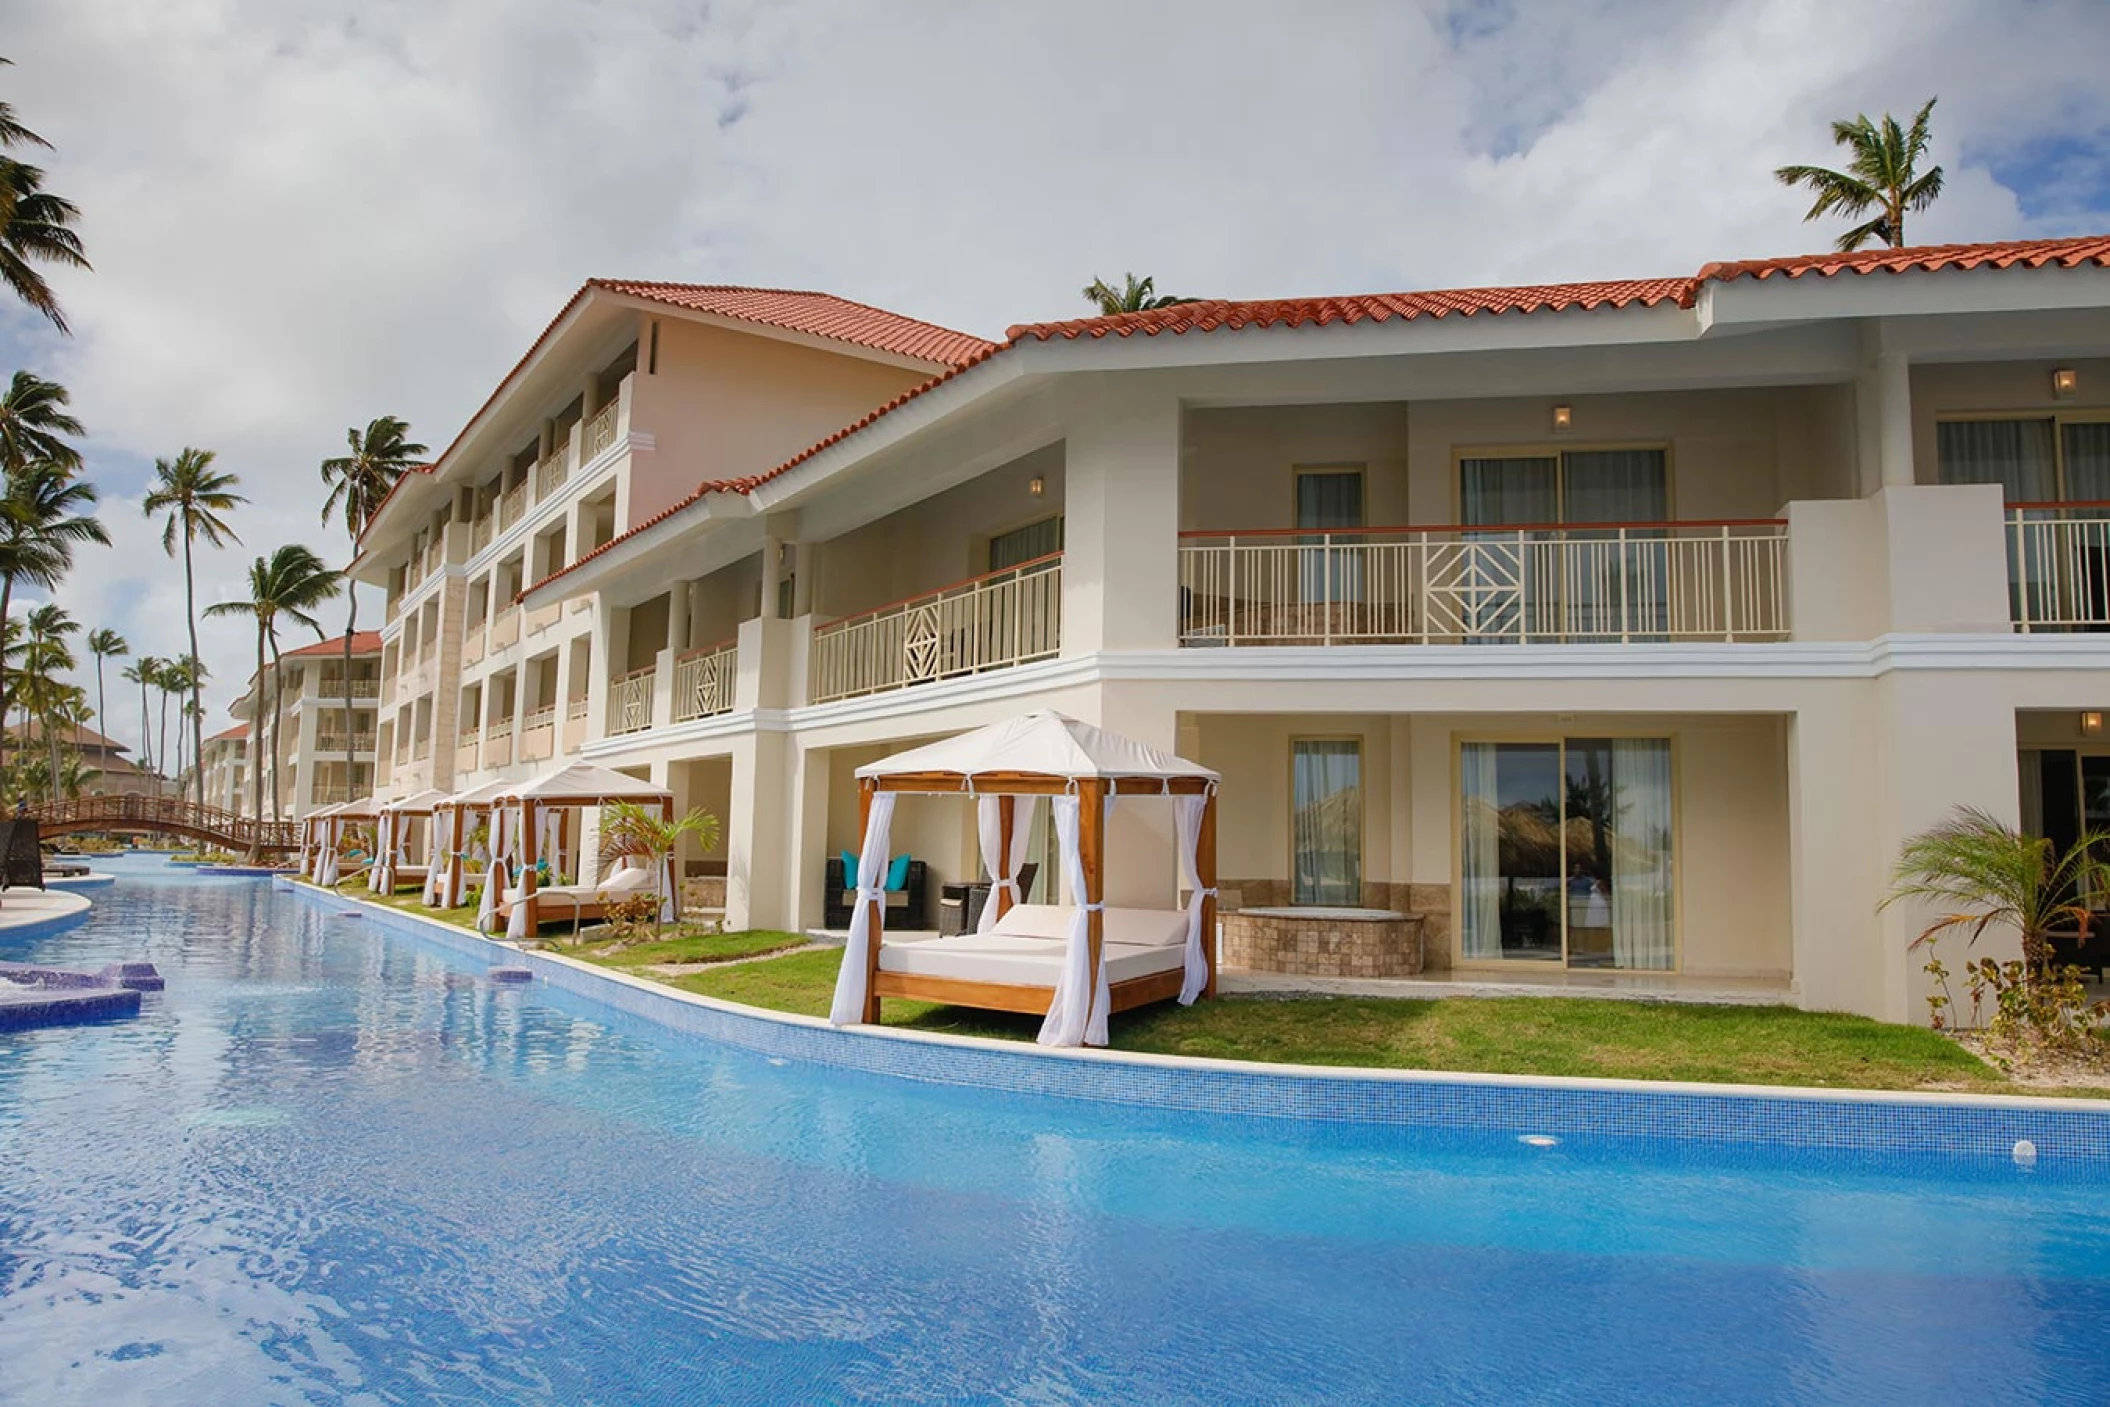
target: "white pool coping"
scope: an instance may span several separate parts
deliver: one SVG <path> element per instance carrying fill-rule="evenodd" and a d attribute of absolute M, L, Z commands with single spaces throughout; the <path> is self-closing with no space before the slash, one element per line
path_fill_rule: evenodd
<path fill-rule="evenodd" d="M 92 902 L 83 895 L 48 889 L 10 888 L 0 893 L 0 933 L 18 936 L 61 932 L 84 920 L 92 909 Z"/>
<path fill-rule="evenodd" d="M 774 1011 L 692 993 L 540 948 L 528 949 L 477 934 L 446 921 L 361 898 L 318 890 L 310 884 L 287 885 L 319 901 L 347 901 L 380 915 L 430 927 L 457 939 L 469 938 L 516 959 L 524 953 L 606 982 L 732 1016 L 882 1040 L 1106 1065 L 1267 1076 L 1328 1083 L 1386 1083 L 1783 1100 L 1825 1104 L 1897 1105 L 2020 1112 L 2066 1111 L 2094 1115 L 2110 1114 L 2110 1099 L 2052 1095 L 1983 1094 L 1958 1091 L 1910 1091 L 1818 1086 L 1786 1086 L 1350 1066 L 1323 1066 L 1087 1048 L 1063 1048 L 930 1031 L 859 1025 L 837 1028 L 824 1018 Z"/>

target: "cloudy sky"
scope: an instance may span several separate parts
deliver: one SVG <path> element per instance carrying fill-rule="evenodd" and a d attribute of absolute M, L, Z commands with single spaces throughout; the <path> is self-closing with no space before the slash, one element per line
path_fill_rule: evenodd
<path fill-rule="evenodd" d="M 593 275 L 818 287 L 990 336 L 1013 322 L 1084 312 L 1077 291 L 1093 274 L 1154 273 L 1164 292 L 1261 296 L 1688 273 L 1706 260 L 1822 249 L 1836 229 L 1801 225 L 1804 202 L 1768 176 L 1783 161 L 1831 162 L 1828 121 L 1860 111 L 1908 111 L 1938 93 L 1936 154 L 1950 191 L 1912 231 L 1916 243 L 2110 230 L 2110 4 L 2103 0 L 1715 0 L 1303 0 L 728 2 L 697 0 L 8 0 L 0 94 L 53 143 L 48 186 L 79 203 L 95 272 L 55 278 L 77 334 L 64 340 L 11 305 L 0 309 L 0 354 L 72 388 L 117 546 L 90 554 L 60 596 L 78 617 L 119 627 L 139 651 L 183 650 L 180 580 L 137 507 L 154 456 L 212 447 L 254 500 L 237 522 L 247 544 L 204 564 L 201 598 L 231 598 L 254 551 L 298 540 L 342 554 L 341 528 L 322 530 L 317 466 L 354 423 L 395 412 L 440 447 L 582 280 Z M 214 720 L 248 671 L 252 641 L 236 623 L 205 626 Z M 112 705 L 116 735 L 131 740 L 130 712 Z"/>

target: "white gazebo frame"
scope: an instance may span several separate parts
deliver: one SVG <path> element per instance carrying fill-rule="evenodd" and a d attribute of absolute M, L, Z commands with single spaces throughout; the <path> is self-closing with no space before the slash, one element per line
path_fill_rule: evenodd
<path fill-rule="evenodd" d="M 565 846 L 569 812 L 624 802 L 636 804 L 659 803 L 663 819 L 673 819 L 675 798 L 668 788 L 587 763 L 574 763 L 537 778 L 509 785 L 493 800 L 493 810 L 512 808 L 508 851 L 518 855 L 521 871 L 519 899 L 514 901 L 508 929 L 511 936 L 533 938 L 539 930 L 540 908 L 537 900 L 538 814 L 545 809 L 559 812 L 557 844 L 560 854 Z M 678 896 L 672 875 L 673 861 L 670 855 L 662 879 L 663 903 L 678 908 Z M 504 858 L 495 853 L 487 864 L 486 887 Z M 505 899 L 504 879 L 496 897 Z M 580 855 L 580 870 L 584 872 L 584 856 Z"/>

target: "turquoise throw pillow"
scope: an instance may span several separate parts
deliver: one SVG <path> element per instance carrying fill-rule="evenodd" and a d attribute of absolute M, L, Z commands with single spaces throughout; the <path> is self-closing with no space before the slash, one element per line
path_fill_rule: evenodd
<path fill-rule="evenodd" d="M 854 890 L 857 886 L 858 859 L 851 852 L 844 850 L 839 853 L 843 870 L 843 887 L 847 890 Z"/>
<path fill-rule="evenodd" d="M 905 891 L 908 886 L 909 867 L 911 862 L 911 856 L 904 854 L 894 858 L 889 866 L 886 882 L 886 888 L 891 891 Z"/>

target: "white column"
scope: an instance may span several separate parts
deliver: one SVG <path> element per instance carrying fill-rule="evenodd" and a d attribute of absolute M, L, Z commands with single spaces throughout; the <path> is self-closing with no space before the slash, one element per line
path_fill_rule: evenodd
<path fill-rule="evenodd" d="M 763 540 L 761 571 L 761 597 L 758 614 L 763 619 L 775 619 L 779 617 L 779 591 L 781 580 L 782 540 L 774 536 L 765 536 Z"/>
<path fill-rule="evenodd" d="M 1068 405 L 1064 477 L 1065 531 L 1062 655 L 1071 656 L 1103 651 L 1171 649 L 1177 644 L 1177 583 L 1181 410 L 1176 397 L 1144 386 L 1087 378 L 1073 391 Z"/>

